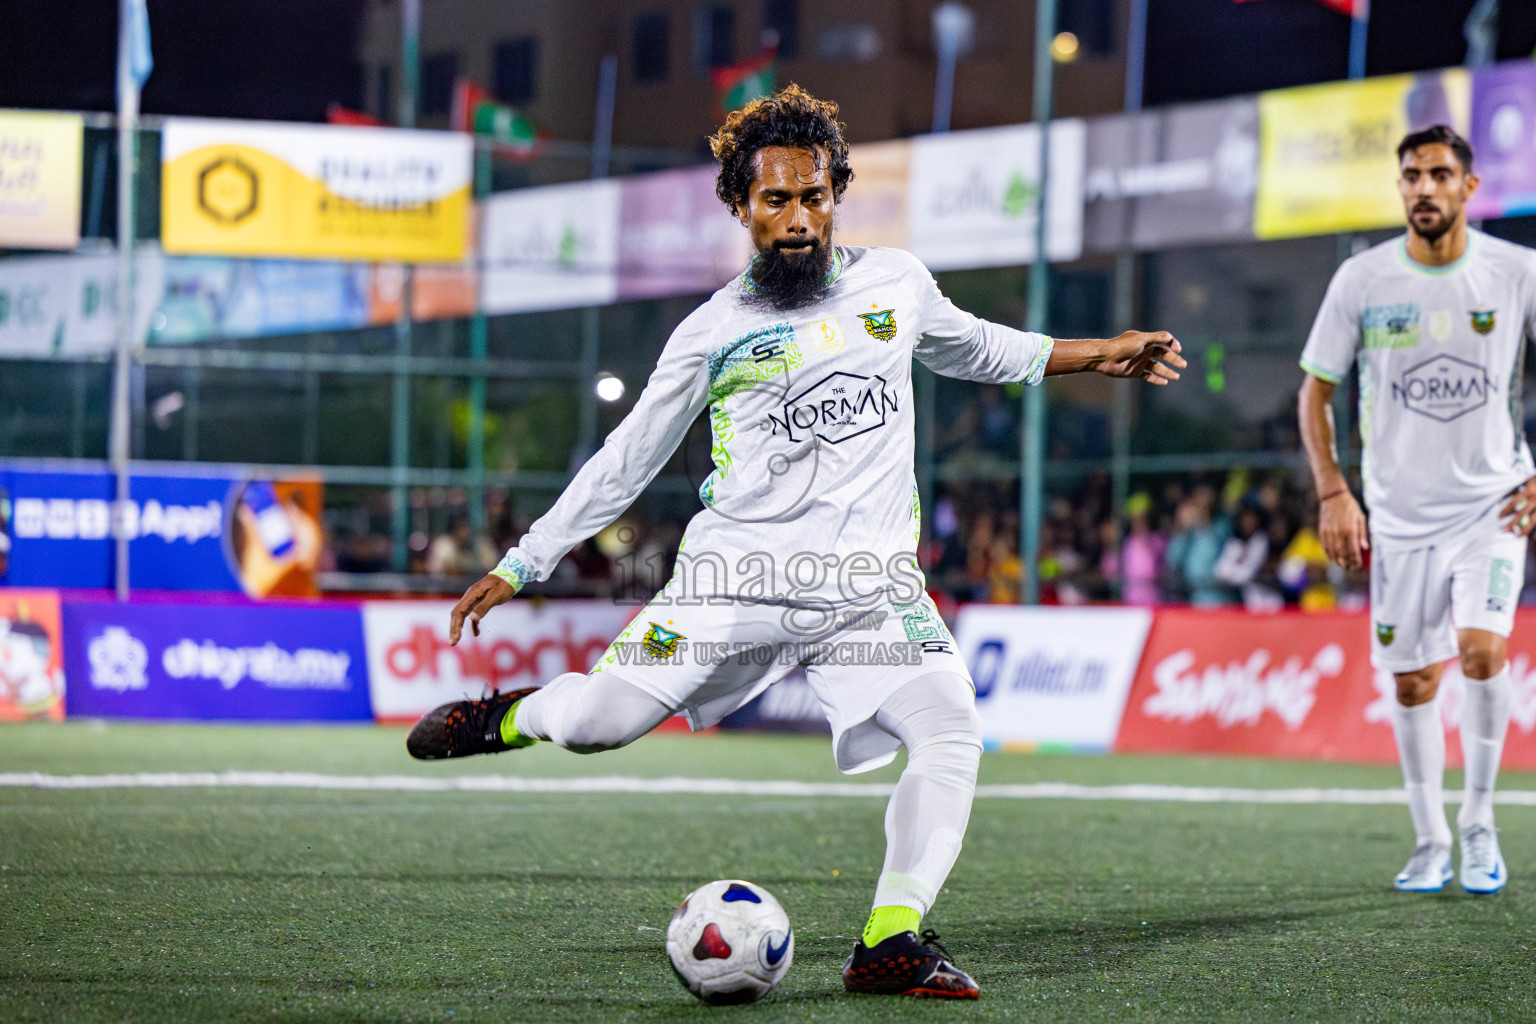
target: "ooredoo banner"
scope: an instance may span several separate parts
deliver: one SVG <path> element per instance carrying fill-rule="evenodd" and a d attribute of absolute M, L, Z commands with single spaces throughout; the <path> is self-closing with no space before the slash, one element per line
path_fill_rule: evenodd
<path fill-rule="evenodd" d="M 1393 763 L 1396 757 L 1390 717 L 1396 689 L 1391 673 L 1373 671 L 1369 663 L 1370 617 L 1361 613 L 1251 615 L 1243 612 L 1172 609 L 1158 611 L 1126 707 L 1115 748 L 1126 751 L 1219 754 Z M 1510 768 L 1536 768 L 1536 610 L 1520 610 L 1510 644 L 1512 711 L 1503 764 Z M 1447 665 L 1437 701 L 1448 733 L 1458 729 L 1464 680 L 1454 661 Z M 1446 743 L 1449 764 L 1460 764 L 1460 742 L 1453 734 Z"/>
<path fill-rule="evenodd" d="M 357 607 L 283 607 L 223 605 L 149 605 L 67 602 L 63 610 L 67 676 L 74 681 L 65 697 L 68 715 L 191 720 L 358 721 L 371 719 L 361 621 Z"/>
<path fill-rule="evenodd" d="M 959 614 L 954 635 L 976 685 L 977 706 L 989 746 L 1107 750 L 1112 745 L 1152 617 L 1152 611 L 1139 608 L 1056 608 L 968 605 Z"/>
<path fill-rule="evenodd" d="M 65 687 L 60 602 L 55 591 L 0 588 L 0 721 L 36 719 L 63 720 Z"/>
<path fill-rule="evenodd" d="M 481 696 L 484 692 L 542 685 L 564 672 L 588 672 L 637 611 L 637 607 L 602 601 L 515 601 L 499 607 L 482 621 L 478 638 L 466 629 L 458 646 L 449 646 L 448 630 L 453 601 L 365 602 L 363 612 L 372 699 L 376 715 L 383 720 L 413 720 L 445 701 Z"/>
<path fill-rule="evenodd" d="M 170 118 L 162 131 L 162 243 L 167 253 L 458 263 L 466 253 L 471 205 L 472 140 L 467 134 L 383 128 Z"/>

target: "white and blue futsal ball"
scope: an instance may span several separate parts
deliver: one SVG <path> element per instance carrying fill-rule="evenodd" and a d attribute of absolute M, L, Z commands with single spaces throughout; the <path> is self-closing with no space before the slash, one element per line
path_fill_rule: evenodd
<path fill-rule="evenodd" d="M 709 882 L 688 895 L 675 911 L 667 930 L 667 952 L 680 982 L 704 1002 L 717 1005 L 750 1003 L 766 995 L 786 974 L 793 958 L 794 940 L 789 919 L 778 901 L 762 887 L 738 879 Z"/>

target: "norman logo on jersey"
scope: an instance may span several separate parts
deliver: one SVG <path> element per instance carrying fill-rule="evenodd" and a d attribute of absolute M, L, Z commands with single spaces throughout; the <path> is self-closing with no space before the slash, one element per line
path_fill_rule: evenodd
<path fill-rule="evenodd" d="M 769 426 L 774 437 L 782 430 L 791 442 L 803 441 L 813 435 L 831 444 L 837 444 L 884 426 L 889 413 L 898 411 L 897 396 L 887 388 L 885 377 L 865 376 L 838 371 L 827 376 L 784 405 L 781 415 L 769 414 Z"/>
<path fill-rule="evenodd" d="M 1400 380 L 1391 385 L 1392 396 L 1409 410 L 1441 422 L 1450 422 L 1487 404 L 1489 391 L 1493 386 L 1483 366 L 1442 353 L 1404 372 Z"/>
<path fill-rule="evenodd" d="M 1366 307 L 1362 315 L 1362 344 L 1365 349 L 1414 347 L 1420 343 L 1420 312 L 1416 303 L 1396 303 L 1387 305 Z"/>

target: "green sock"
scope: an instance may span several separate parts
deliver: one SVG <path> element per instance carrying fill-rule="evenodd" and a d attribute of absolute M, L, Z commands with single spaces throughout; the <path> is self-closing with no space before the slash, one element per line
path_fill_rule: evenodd
<path fill-rule="evenodd" d="M 501 741 L 511 747 L 525 747 L 530 746 L 537 742 L 536 738 L 525 736 L 515 728 L 515 718 L 516 710 L 521 700 L 512 703 L 504 713 L 499 726 Z"/>
<path fill-rule="evenodd" d="M 866 948 L 871 948 L 887 938 L 908 931 L 916 931 L 922 916 L 915 910 L 900 906 L 883 906 L 874 908 L 863 931 L 862 940 Z"/>

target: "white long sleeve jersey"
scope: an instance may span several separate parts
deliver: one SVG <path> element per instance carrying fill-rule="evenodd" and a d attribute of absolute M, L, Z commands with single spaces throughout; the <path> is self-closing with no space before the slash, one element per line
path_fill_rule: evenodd
<path fill-rule="evenodd" d="M 516 587 L 548 577 L 568 550 L 613 522 L 663 467 L 700 413 L 708 409 L 713 469 L 698 491 L 705 507 L 690 522 L 680 547 L 678 575 L 690 594 L 815 604 L 861 602 L 880 590 L 914 600 L 924 582 L 915 562 L 920 516 L 915 483 L 911 367 L 914 356 L 937 373 L 973 381 L 1039 383 L 1052 348 L 1051 338 L 990 323 L 954 307 L 919 260 L 899 249 L 839 247 L 835 249 L 831 285 L 823 301 L 787 314 L 751 308 L 741 302 L 751 285 L 745 274 L 720 289 L 675 329 L 634 408 L 494 572 Z"/>

